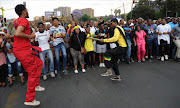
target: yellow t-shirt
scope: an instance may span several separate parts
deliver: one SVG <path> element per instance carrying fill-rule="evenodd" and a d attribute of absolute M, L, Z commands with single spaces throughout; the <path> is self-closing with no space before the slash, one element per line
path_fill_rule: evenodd
<path fill-rule="evenodd" d="M 84 46 L 87 51 L 87 52 L 94 51 L 94 48 L 92 39 L 88 39 L 88 37 L 85 41 L 85 45 Z M 90 35 L 93 36 L 95 35 L 92 33 L 91 33 L 86 36 L 89 37 Z"/>
<path fill-rule="evenodd" d="M 127 47 L 127 45 L 124 39 L 122 34 L 120 33 L 118 29 L 119 27 L 121 29 L 124 34 L 125 34 L 125 33 L 122 27 L 118 26 L 117 25 L 118 28 L 115 28 L 114 32 L 114 36 L 113 37 L 108 39 L 104 39 L 104 42 L 109 42 L 107 43 L 116 42 L 116 40 L 119 44 L 119 46 L 123 47 Z"/>

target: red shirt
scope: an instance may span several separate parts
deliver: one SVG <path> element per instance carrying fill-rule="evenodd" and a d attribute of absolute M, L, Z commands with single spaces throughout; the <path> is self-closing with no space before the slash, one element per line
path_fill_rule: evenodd
<path fill-rule="evenodd" d="M 13 49 L 18 49 L 19 50 L 23 49 L 27 49 L 31 48 L 30 39 L 29 38 L 25 38 L 17 37 L 14 35 L 13 37 L 14 41 L 13 45 Z M 17 19 L 13 22 L 16 29 L 17 29 L 18 26 L 24 26 L 25 28 L 23 32 L 26 34 L 30 35 L 30 28 L 29 21 L 25 18 L 18 17 L 20 18 Z"/>

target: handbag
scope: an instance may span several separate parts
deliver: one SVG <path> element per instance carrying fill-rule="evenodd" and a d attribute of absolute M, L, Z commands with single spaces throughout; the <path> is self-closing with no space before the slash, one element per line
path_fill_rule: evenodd
<path fill-rule="evenodd" d="M 87 50 L 83 47 L 82 47 L 79 37 L 77 35 L 77 38 L 79 42 L 81 49 L 81 54 L 87 54 Z"/>

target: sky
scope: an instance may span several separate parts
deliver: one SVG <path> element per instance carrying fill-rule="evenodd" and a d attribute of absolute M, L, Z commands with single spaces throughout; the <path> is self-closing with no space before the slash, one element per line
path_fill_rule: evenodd
<path fill-rule="evenodd" d="M 18 4 L 22 4 L 23 2 L 24 1 L 26 2 L 26 6 L 29 11 L 29 20 L 33 20 L 35 16 L 43 16 L 45 15 L 45 11 L 53 11 L 53 9 L 58 7 L 65 6 L 71 7 L 71 11 L 73 11 L 75 9 L 92 8 L 94 9 L 94 15 L 97 16 L 101 16 L 110 15 L 111 13 L 111 9 L 115 9 L 116 8 L 121 7 L 121 13 L 124 13 L 124 10 L 122 6 L 124 2 L 125 6 L 125 14 L 131 11 L 132 0 L 4 0 L 0 0 L 0 7 L 2 7 L 6 10 L 6 9 L 10 9 L 12 10 L 5 11 L 4 10 L 4 15 L 7 19 L 16 18 L 18 17 L 15 12 L 13 8 Z M 3 13 L 1 12 L 0 12 L 1 15 Z M 130 4 L 128 5 L 125 4 Z M 114 12 L 113 13 L 114 15 Z"/>

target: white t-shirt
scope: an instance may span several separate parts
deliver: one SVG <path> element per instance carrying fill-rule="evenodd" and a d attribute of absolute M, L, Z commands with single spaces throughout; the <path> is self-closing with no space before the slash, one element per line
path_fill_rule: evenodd
<path fill-rule="evenodd" d="M 43 33 L 38 32 L 34 34 L 37 36 L 35 37 L 35 41 L 38 41 L 39 45 L 39 46 L 42 50 L 42 51 L 50 49 L 50 46 L 48 41 L 50 36 L 49 32 L 48 31 L 44 31 Z"/>
<path fill-rule="evenodd" d="M 96 34 L 95 33 L 97 29 L 97 28 L 93 26 L 91 27 L 90 28 L 90 33 Z"/>
<path fill-rule="evenodd" d="M 53 35 L 53 39 L 54 37 L 53 42 L 53 46 L 56 46 L 61 43 L 65 41 L 64 40 L 63 38 L 56 38 L 56 36 L 58 36 L 62 33 L 66 33 L 65 28 L 62 26 L 60 26 L 57 28 L 53 26 L 50 28 L 50 35 Z"/>
<path fill-rule="evenodd" d="M 83 28 L 79 25 L 76 25 L 80 28 L 81 32 L 85 32 L 85 29 Z"/>
<path fill-rule="evenodd" d="M 167 44 L 170 44 L 170 35 L 168 34 L 163 34 L 165 32 L 171 32 L 171 26 L 167 24 L 164 25 L 160 24 L 162 25 L 158 25 L 156 31 L 162 33 L 162 34 L 163 35 L 158 35 L 158 43 L 160 46 L 160 40 L 163 39 L 165 41 L 167 41 Z"/>

